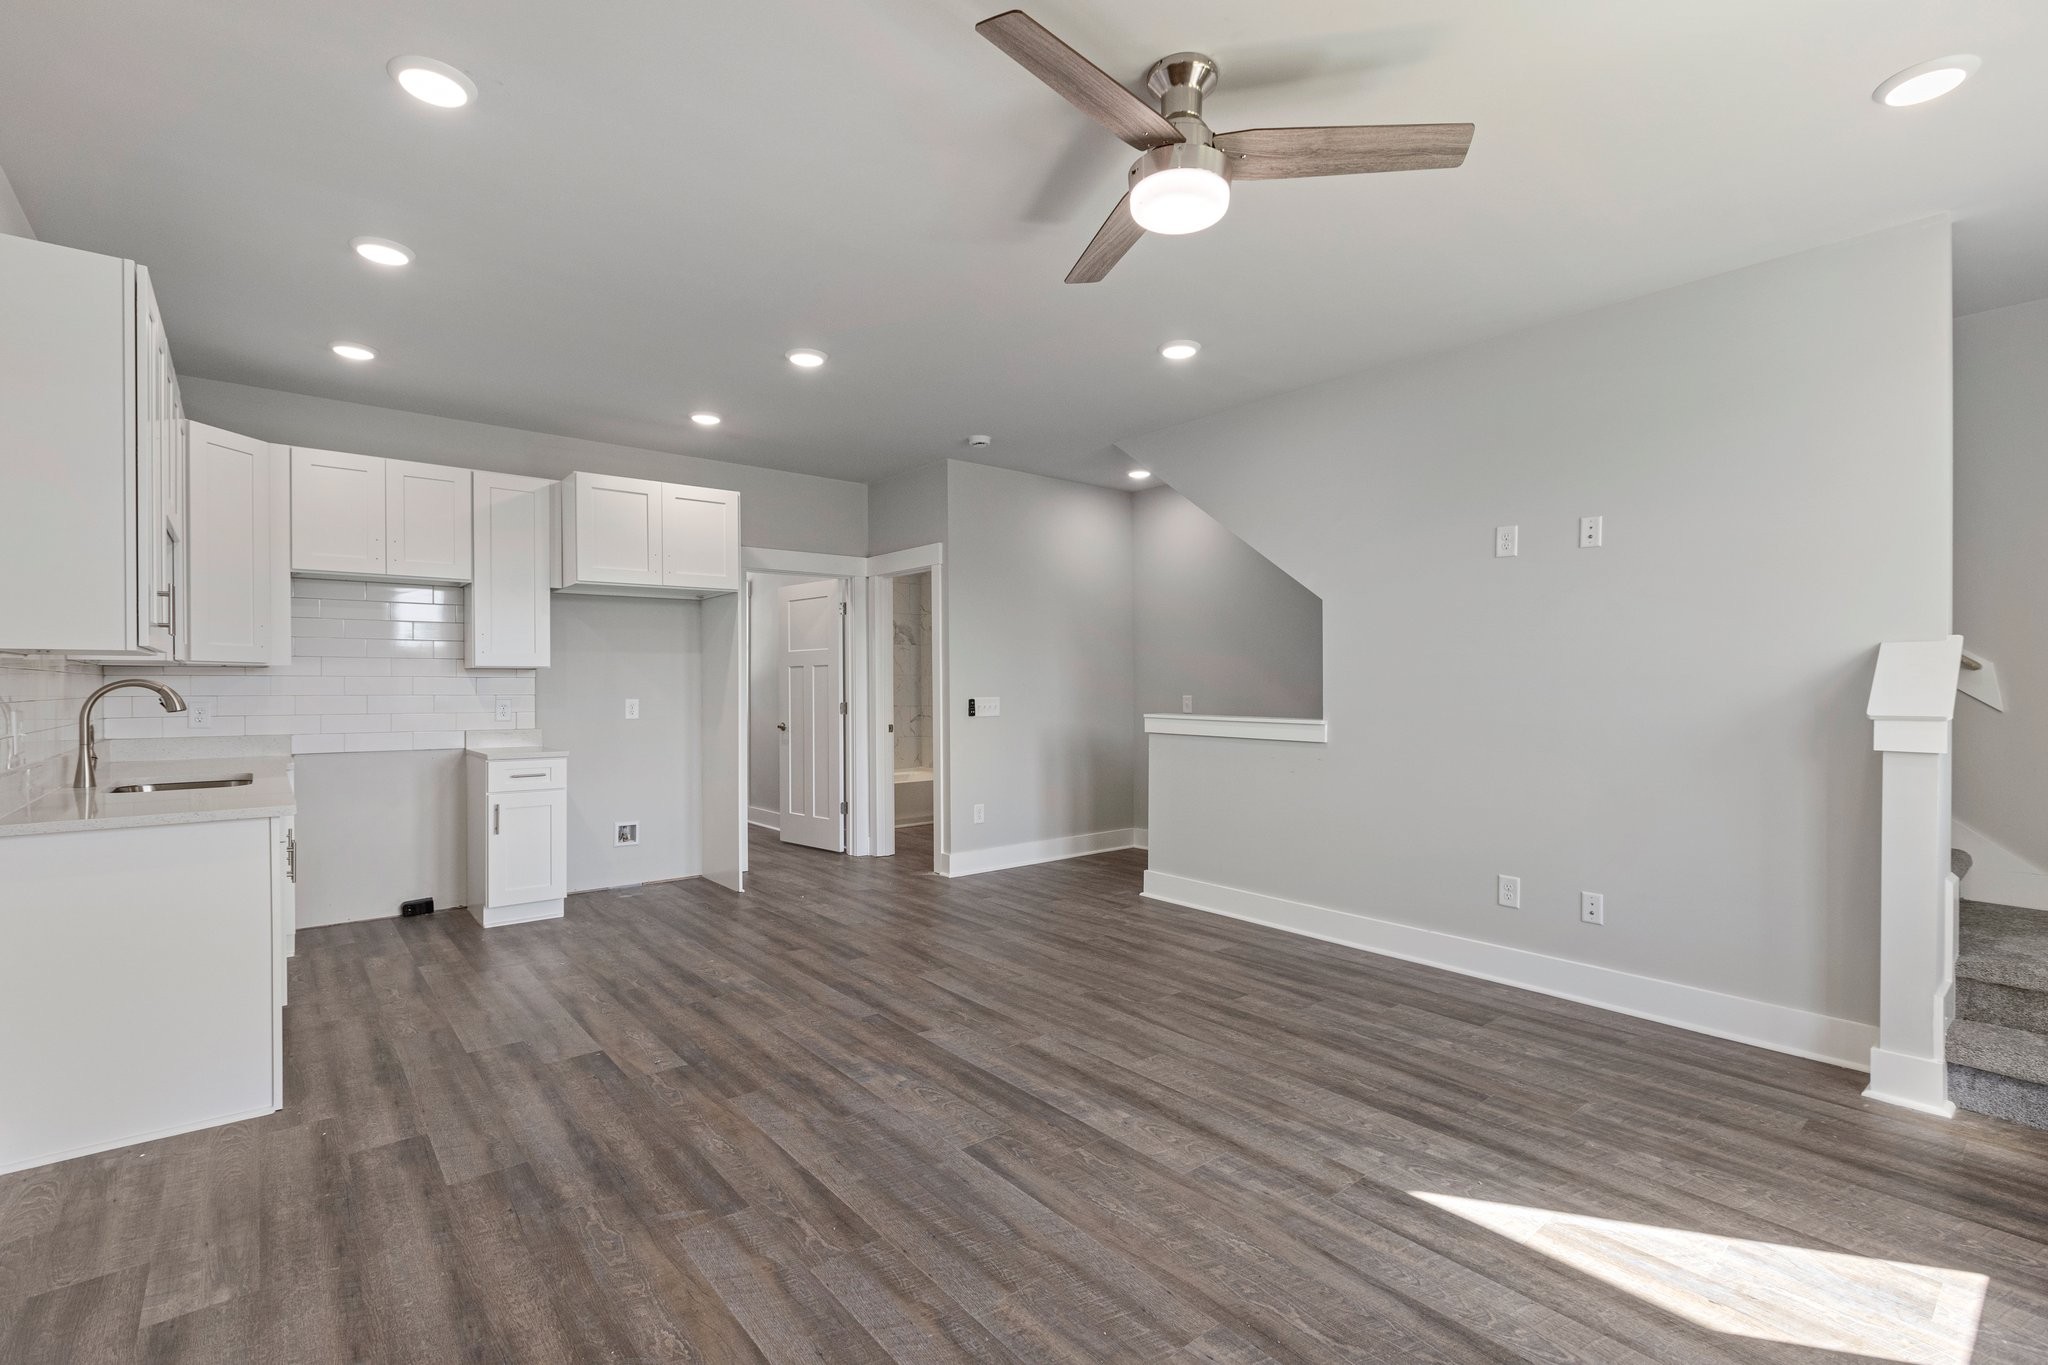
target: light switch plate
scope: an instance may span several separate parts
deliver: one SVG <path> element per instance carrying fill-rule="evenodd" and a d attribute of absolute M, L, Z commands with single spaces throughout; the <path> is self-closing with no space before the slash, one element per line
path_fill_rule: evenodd
<path fill-rule="evenodd" d="M 1598 548 L 1602 546 L 1604 537 L 1604 518 L 1600 516 L 1589 516 L 1580 518 L 1579 527 L 1579 548 Z"/>
<path fill-rule="evenodd" d="M 1519 553 L 1519 530 L 1517 525 L 1496 526 L 1494 557 L 1516 557 Z"/>
<path fill-rule="evenodd" d="M 986 697 L 981 699 L 983 717 L 995 717 L 1001 715 L 1001 703 L 999 697 Z"/>
<path fill-rule="evenodd" d="M 1604 926 L 1604 894 L 1594 892 L 1582 892 L 1581 903 L 1581 920 L 1586 923 Z"/>

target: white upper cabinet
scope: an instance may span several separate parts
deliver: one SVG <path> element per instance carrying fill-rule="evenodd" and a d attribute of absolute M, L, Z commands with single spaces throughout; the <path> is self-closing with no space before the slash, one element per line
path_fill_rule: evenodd
<path fill-rule="evenodd" d="M 385 469 L 387 575 L 406 578 L 457 581 L 469 581 L 472 569 L 471 470 L 387 459 Z"/>
<path fill-rule="evenodd" d="M 382 575 L 385 571 L 385 499 L 383 461 L 376 457 L 294 447 L 291 453 L 291 567 L 293 571 L 364 576 Z"/>
<path fill-rule="evenodd" d="M 52 650 L 87 656 L 150 659 L 171 654 L 178 620 L 178 542 L 183 533 L 182 438 L 177 380 L 146 272 L 132 262 L 0 233 L 0 448 L 10 474 L 0 504 L 0 582 L 34 587 L 0 594 L 0 650 Z"/>
<path fill-rule="evenodd" d="M 736 492 L 577 472 L 562 483 L 561 565 L 556 585 L 564 590 L 700 597 L 706 593 L 739 590 L 740 495 Z"/>
<path fill-rule="evenodd" d="M 738 492 L 664 484 L 662 511 L 663 581 L 665 587 L 737 592 L 740 586 Z"/>
<path fill-rule="evenodd" d="M 563 482 L 562 537 L 562 586 L 585 584 L 660 586 L 663 580 L 662 547 L 662 506 L 664 485 L 656 481 L 578 473 Z"/>
<path fill-rule="evenodd" d="M 205 664 L 279 665 L 291 662 L 287 489 L 289 481 L 282 448 L 197 423 L 186 423 L 188 486 L 185 516 L 185 625 L 178 657 L 187 663 Z"/>
<path fill-rule="evenodd" d="M 472 522 L 474 549 L 474 574 L 468 602 L 467 662 L 472 668 L 535 668 L 548 666 L 550 653 L 550 543 L 554 482 L 477 470 L 472 477 Z"/>
<path fill-rule="evenodd" d="M 466 582 L 472 574 L 470 471 L 340 452 L 293 447 L 291 465 L 292 572 L 351 577 L 392 577 L 418 581 Z"/>

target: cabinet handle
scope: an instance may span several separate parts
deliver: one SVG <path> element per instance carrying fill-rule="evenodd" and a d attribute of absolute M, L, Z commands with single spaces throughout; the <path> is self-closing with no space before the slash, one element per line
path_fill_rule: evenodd
<path fill-rule="evenodd" d="M 288 832 L 286 846 L 286 863 L 287 881 L 296 884 L 296 841 L 295 830 Z"/>
<path fill-rule="evenodd" d="M 515 773 L 509 775 L 513 780 L 542 778 L 546 777 L 550 774 L 544 771 L 539 772 Z"/>
<path fill-rule="evenodd" d="M 493 804 L 493 829 L 492 831 L 494 835 L 500 833 L 500 806 L 496 803 Z"/>
<path fill-rule="evenodd" d="M 169 629 L 173 627 L 174 607 L 174 601 L 167 600 L 165 604 L 165 611 L 166 619 L 162 621 L 151 620 L 151 628 Z M 173 593 L 172 589 L 156 590 L 156 596 L 163 599 L 173 599 Z"/>

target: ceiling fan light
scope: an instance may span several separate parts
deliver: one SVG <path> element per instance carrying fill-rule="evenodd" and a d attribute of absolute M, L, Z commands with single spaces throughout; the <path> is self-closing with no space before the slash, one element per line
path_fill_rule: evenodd
<path fill-rule="evenodd" d="M 1227 213 L 1231 191 L 1224 170 L 1225 157 L 1213 147 L 1197 143 L 1181 143 L 1157 148 L 1145 154 L 1133 167 L 1128 207 L 1135 222 L 1148 232 L 1166 235 L 1184 235 L 1211 227 Z"/>

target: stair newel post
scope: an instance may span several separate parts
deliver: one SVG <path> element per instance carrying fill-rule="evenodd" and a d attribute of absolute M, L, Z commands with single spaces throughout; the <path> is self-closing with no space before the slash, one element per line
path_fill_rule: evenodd
<path fill-rule="evenodd" d="M 1956 1110 L 1947 1093 L 1945 1036 L 1954 982 L 1957 894 L 1950 868 L 1952 727 L 1962 636 L 1933 641 L 1889 642 L 1881 645 L 1868 708 L 1875 748 L 1882 754 L 1880 893 L 1880 972 L 1878 1038 L 1872 1052 L 1867 1097 L 1946 1117 Z"/>

